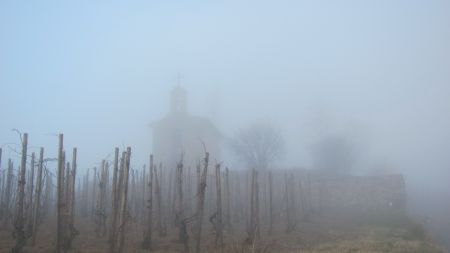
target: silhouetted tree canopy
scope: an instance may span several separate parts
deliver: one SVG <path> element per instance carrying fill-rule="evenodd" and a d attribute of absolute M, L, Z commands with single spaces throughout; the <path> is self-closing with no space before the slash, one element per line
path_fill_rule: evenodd
<path fill-rule="evenodd" d="M 273 163 L 279 160 L 283 157 L 285 149 L 284 140 L 280 132 L 274 127 L 268 124 L 256 123 L 245 129 L 240 130 L 232 141 L 232 148 L 237 157 L 241 159 L 249 168 L 266 169 Z"/>
<path fill-rule="evenodd" d="M 325 172 L 329 174 L 349 174 L 351 171 L 355 162 L 355 146 L 353 142 L 347 138 L 340 136 L 328 136 L 315 144 L 312 151 L 313 165 L 315 169 Z"/>

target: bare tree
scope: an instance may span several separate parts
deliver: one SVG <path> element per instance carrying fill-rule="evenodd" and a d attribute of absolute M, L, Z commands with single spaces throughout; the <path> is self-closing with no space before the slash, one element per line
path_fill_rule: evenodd
<path fill-rule="evenodd" d="M 235 153 L 249 168 L 266 169 L 274 162 L 282 158 L 284 154 L 284 141 L 280 132 L 274 127 L 268 124 L 257 123 L 250 126 L 249 128 L 241 130 L 232 141 L 232 148 Z"/>
<path fill-rule="evenodd" d="M 338 174 L 349 174 L 351 171 L 356 159 L 356 152 L 355 143 L 346 137 L 337 135 L 329 136 L 322 139 L 314 145 L 312 150 L 313 166 L 316 169 L 325 172 L 329 175 Z"/>

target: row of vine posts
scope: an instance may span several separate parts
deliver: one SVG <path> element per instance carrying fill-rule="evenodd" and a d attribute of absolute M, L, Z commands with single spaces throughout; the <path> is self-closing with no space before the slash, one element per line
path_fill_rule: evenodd
<path fill-rule="evenodd" d="M 35 153 L 28 154 L 28 134 L 24 133 L 21 137 L 20 163 L 15 174 L 13 159 L 9 159 L 6 168 L 0 167 L 0 211 L 1 229 L 11 229 L 15 243 L 10 252 L 15 253 L 23 252 L 26 245 L 32 246 L 36 244 L 40 227 L 44 222 L 52 219 L 52 214 L 56 214 L 55 243 L 56 253 L 67 252 L 73 248 L 74 240 L 81 231 L 77 226 L 77 219 L 90 219 L 95 232 L 95 236 L 99 238 L 106 237 L 109 245 L 108 252 L 117 253 L 125 252 L 127 248 L 127 230 L 132 229 L 131 224 L 140 224 L 143 233 L 140 248 L 151 251 L 157 244 L 158 239 L 154 235 L 154 231 L 160 239 L 176 231 L 181 251 L 198 253 L 204 251 L 210 234 L 214 235 L 213 246 L 219 249 L 232 242 L 233 235 L 240 231 L 246 231 L 244 242 L 254 246 L 263 233 L 270 235 L 277 229 L 289 233 L 295 230 L 299 221 L 308 217 L 314 205 L 320 207 L 320 202 L 313 203 L 312 194 L 320 196 L 324 191 L 314 186 L 307 175 L 299 175 L 293 171 L 271 170 L 260 171 L 255 168 L 248 171 L 232 171 L 218 163 L 210 166 L 209 153 L 205 151 L 202 161 L 197 164 L 195 170 L 184 166 L 182 158 L 174 168 L 168 168 L 151 155 L 146 165 L 140 170 L 131 168 L 131 147 L 121 152 L 115 147 L 113 160 L 103 159 L 99 167 L 81 170 L 81 178 L 77 166 L 77 148 L 73 148 L 70 161 L 69 154 L 65 151 L 63 134 L 58 135 L 57 159 L 44 158 L 44 148 L 40 148 L 39 157 L 35 158 Z M 56 162 L 56 170 L 50 170 L 52 162 Z M 2 163 L 2 149 L 0 149 L 0 166 Z M 282 219 L 285 225 L 281 229 Z M 215 170 L 207 170 L 212 166 Z"/>

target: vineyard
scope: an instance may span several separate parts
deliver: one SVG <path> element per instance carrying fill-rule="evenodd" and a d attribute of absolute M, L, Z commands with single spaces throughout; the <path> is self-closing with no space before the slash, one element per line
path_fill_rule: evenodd
<path fill-rule="evenodd" d="M 372 180 L 360 179 L 344 180 L 342 185 L 359 184 L 365 188 L 368 195 L 359 195 L 362 200 L 355 200 L 354 196 L 338 199 L 337 195 L 344 195 L 345 190 L 325 178 L 300 169 L 246 170 L 233 170 L 211 161 L 206 150 L 203 159 L 194 167 L 186 166 L 181 158 L 175 168 L 168 168 L 152 155 L 148 156 L 148 163 L 139 168 L 131 164 L 132 150 L 129 146 L 124 150 L 114 149 L 113 160 L 103 160 L 100 167 L 82 170 L 77 167 L 77 149 L 68 150 L 64 146 L 63 134 L 59 135 L 57 158 L 46 158 L 44 148 L 37 154 L 28 152 L 28 136 L 25 132 L 21 137 L 20 165 L 16 167 L 10 158 L 6 168 L 1 170 L 0 186 L 1 196 L 0 252 L 168 252 L 357 252 L 441 252 L 438 248 L 430 243 L 423 228 L 406 216 L 404 208 L 404 186 L 401 176 L 377 181 L 377 186 L 369 187 Z M 364 192 L 352 187 L 351 192 Z M 390 193 L 388 185 L 396 185 Z"/>

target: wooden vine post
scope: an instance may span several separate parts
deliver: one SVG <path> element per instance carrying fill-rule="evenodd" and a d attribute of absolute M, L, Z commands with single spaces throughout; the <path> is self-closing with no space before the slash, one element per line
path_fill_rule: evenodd
<path fill-rule="evenodd" d="M 64 236 L 63 217 L 64 219 L 64 194 L 63 189 L 64 171 L 63 138 L 63 134 L 59 134 L 58 155 L 57 162 L 58 160 L 57 169 L 57 232 L 56 230 L 57 235 L 56 252 L 59 253 L 63 252 Z"/>
<path fill-rule="evenodd" d="M 27 238 L 31 236 L 32 232 L 32 226 L 33 206 L 33 200 L 34 180 L 35 154 L 36 153 L 32 152 L 30 166 L 29 172 L 28 187 L 28 199 L 26 207 L 27 213 L 26 224 L 27 222 L 26 229 L 26 236 Z"/>
<path fill-rule="evenodd" d="M 157 229 L 160 237 L 165 236 L 165 232 L 163 228 L 163 224 L 162 203 L 162 196 L 160 182 L 161 178 L 158 177 L 158 172 L 156 166 L 154 166 L 155 186 L 155 191 L 157 207 L 156 212 L 157 210 Z M 162 167 L 161 163 L 160 165 L 160 169 Z M 162 175 L 161 172 L 160 175 Z"/>
<path fill-rule="evenodd" d="M 227 166 L 225 172 L 225 178 L 226 196 L 226 207 L 225 222 L 229 230 L 230 228 L 231 230 L 231 220 L 230 201 L 230 197 L 231 199 L 230 192 L 229 174 L 229 170 Z"/>
<path fill-rule="evenodd" d="M 122 187 L 120 208 L 119 219 L 118 242 L 118 251 L 119 253 L 123 252 L 124 246 L 125 231 L 126 227 L 127 219 L 126 214 L 127 216 L 127 205 L 128 183 L 130 166 L 131 148 L 127 146 L 127 151 L 125 157 L 124 169 L 123 174 L 123 180 Z"/>
<path fill-rule="evenodd" d="M 295 212 L 295 198 L 294 194 L 295 192 L 294 188 L 295 186 L 294 175 L 289 176 L 288 173 L 285 173 L 285 190 L 286 212 L 286 233 L 289 233 L 295 230 L 296 226 L 296 220 L 294 216 Z"/>
<path fill-rule="evenodd" d="M 250 214 L 249 241 L 254 244 L 255 239 L 259 238 L 260 234 L 259 213 L 259 192 L 258 177 L 258 173 L 255 168 L 252 171 L 251 187 L 250 206 Z"/>
<path fill-rule="evenodd" d="M 75 184 L 76 180 L 77 158 L 77 148 L 73 148 L 72 159 L 72 169 L 70 175 L 71 176 L 65 179 L 69 181 L 69 185 L 67 197 L 68 206 L 67 210 L 68 214 L 67 221 L 67 239 L 66 237 L 67 243 L 67 247 L 70 248 L 73 240 L 78 233 L 78 232 L 75 228 L 74 224 L 75 198 Z"/>
<path fill-rule="evenodd" d="M 119 208 L 118 201 L 119 196 L 118 193 L 118 166 L 119 152 L 119 148 L 116 147 L 115 150 L 114 162 L 113 167 L 113 177 L 112 188 L 111 205 L 112 209 L 110 235 L 109 239 L 111 252 L 114 248 L 115 242 L 116 240 L 118 212 L 118 206 Z"/>
<path fill-rule="evenodd" d="M 13 164 L 11 160 L 12 159 L 8 159 L 8 165 L 7 176 L 6 181 L 7 179 L 5 191 L 4 208 L 3 226 L 8 228 L 9 222 L 11 215 L 10 205 L 12 189 L 13 179 Z"/>
<path fill-rule="evenodd" d="M 222 211 L 222 206 L 221 185 L 221 173 L 220 164 L 216 164 L 215 179 L 216 177 L 216 208 L 217 208 L 215 216 L 215 222 L 213 223 L 215 228 L 216 233 L 215 242 L 216 246 L 223 247 L 223 232 Z"/>
<path fill-rule="evenodd" d="M 148 208 L 147 217 L 147 224 L 145 228 L 144 235 L 143 248 L 148 250 L 151 249 L 152 245 L 152 240 L 153 218 L 153 187 L 153 155 L 150 155 L 149 173 L 148 190 L 148 202 L 146 207 Z M 144 179 L 145 181 L 145 176 Z"/>
<path fill-rule="evenodd" d="M 269 171 L 268 180 L 269 178 L 269 225 L 268 234 L 271 235 L 272 233 L 274 220 L 273 207 L 273 176 L 271 171 Z"/>
<path fill-rule="evenodd" d="M 24 209 L 25 187 L 26 163 L 27 158 L 27 154 L 28 134 L 24 133 L 23 135 L 22 144 L 21 165 L 19 171 L 17 187 L 16 204 L 14 222 L 14 235 L 16 239 L 16 243 L 14 247 L 11 252 L 14 253 L 18 253 L 22 252 L 22 249 L 25 244 L 25 239 L 26 241 L 24 230 Z"/>
<path fill-rule="evenodd" d="M 175 218 L 176 226 L 180 228 L 179 239 L 181 241 L 183 241 L 181 228 L 182 230 L 182 220 L 184 219 L 183 200 L 183 182 L 182 178 L 183 172 L 183 165 L 181 160 L 177 165 L 176 175 L 176 201 L 177 199 L 176 206 Z"/>
<path fill-rule="evenodd" d="M 205 194 L 207 175 L 209 158 L 209 154 L 210 153 L 206 152 L 204 160 L 204 165 L 203 170 L 198 187 L 197 198 L 197 209 L 196 213 L 197 217 L 197 221 L 195 235 L 195 252 L 200 253 L 201 245 L 202 224 L 204 213 L 204 206 Z"/>
<path fill-rule="evenodd" d="M 35 200 L 34 205 L 33 224 L 32 241 L 32 245 L 34 245 L 36 240 L 38 223 L 40 212 L 40 200 L 42 189 L 42 176 L 43 164 L 44 148 L 42 147 L 41 146 L 40 151 L 38 166 L 38 170 L 36 184 Z"/>

